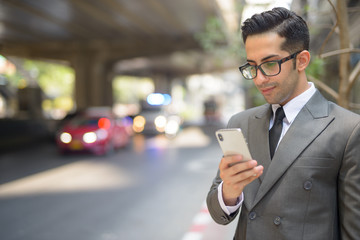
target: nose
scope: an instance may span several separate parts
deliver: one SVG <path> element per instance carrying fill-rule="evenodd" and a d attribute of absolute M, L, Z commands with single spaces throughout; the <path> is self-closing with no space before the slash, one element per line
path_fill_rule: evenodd
<path fill-rule="evenodd" d="M 268 81 L 269 78 L 263 74 L 263 73 L 260 69 L 259 67 L 257 70 L 257 74 L 255 78 L 252 80 L 256 83 L 255 84 L 259 85 L 263 83 Z"/>

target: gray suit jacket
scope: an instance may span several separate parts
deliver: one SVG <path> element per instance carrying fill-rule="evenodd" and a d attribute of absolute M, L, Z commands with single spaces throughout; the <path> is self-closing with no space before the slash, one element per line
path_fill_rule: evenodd
<path fill-rule="evenodd" d="M 360 116 L 329 102 L 317 91 L 300 112 L 279 144 L 272 161 L 270 157 L 268 137 L 269 120 L 271 116 L 271 108 L 269 104 L 247 110 L 235 115 L 229 120 L 228 128 L 241 128 L 247 140 L 252 157 L 264 166 L 264 174 L 244 188 L 244 198 L 234 239 L 265 240 L 301 240 L 360 239 Z M 222 224 L 228 224 L 234 219 L 239 211 L 229 216 L 221 210 L 217 196 L 217 188 L 221 181 L 218 173 L 208 194 L 207 203 L 211 215 L 216 222 Z"/>

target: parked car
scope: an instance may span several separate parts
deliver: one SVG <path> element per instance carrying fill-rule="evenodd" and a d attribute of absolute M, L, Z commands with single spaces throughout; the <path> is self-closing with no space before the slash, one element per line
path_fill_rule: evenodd
<path fill-rule="evenodd" d="M 62 153 L 71 152 L 90 152 L 98 155 L 102 155 L 110 152 L 115 149 L 127 146 L 129 144 L 132 134 L 131 129 L 132 123 L 126 118 L 119 119 L 115 118 L 111 111 L 105 111 L 102 109 L 88 109 L 75 114 L 74 114 L 67 118 L 57 133 L 56 138 L 56 142 L 60 152 Z"/>

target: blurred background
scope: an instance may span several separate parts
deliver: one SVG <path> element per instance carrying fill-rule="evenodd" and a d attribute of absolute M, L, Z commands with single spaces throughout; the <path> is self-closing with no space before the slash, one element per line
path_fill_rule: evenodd
<path fill-rule="evenodd" d="M 170 239 L 193 240 L 232 239 L 234 225 L 219 226 L 212 222 L 204 204 L 207 192 L 216 173 L 221 154 L 214 135 L 216 130 L 225 127 L 230 115 L 265 102 L 251 82 L 243 79 L 238 68 L 246 59 L 240 32 L 241 22 L 255 13 L 281 6 L 295 11 L 307 21 L 310 29 L 312 62 L 307 71 L 309 78 L 328 99 L 360 114 L 360 62 L 360 2 L 356 0 L 337 1 L 333 0 L 150 0 L 51 0 L 0 0 L 0 239 L 87 239 Z"/>

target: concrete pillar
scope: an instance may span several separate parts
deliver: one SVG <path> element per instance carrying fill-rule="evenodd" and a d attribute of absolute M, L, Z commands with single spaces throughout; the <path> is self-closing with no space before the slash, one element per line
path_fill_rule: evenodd
<path fill-rule="evenodd" d="M 107 62 L 105 58 L 99 55 L 95 54 L 84 53 L 82 54 L 78 54 L 74 56 L 71 62 L 73 67 L 75 71 L 75 100 L 77 109 L 81 109 L 89 107 L 98 106 L 112 106 L 113 102 L 112 81 L 110 71 L 110 66 Z"/>
<path fill-rule="evenodd" d="M 87 65 L 88 65 L 87 61 L 88 61 L 85 55 L 77 55 L 72 58 L 71 64 L 74 69 L 75 73 L 75 84 L 74 95 L 75 102 L 77 109 L 82 109 L 87 107 L 88 105 L 89 100 L 88 99 L 89 97 L 86 85 L 87 73 L 86 69 L 88 68 Z"/>
<path fill-rule="evenodd" d="M 168 75 L 158 74 L 154 76 L 153 76 L 155 91 L 155 92 L 160 93 L 171 93 L 171 80 Z"/>

